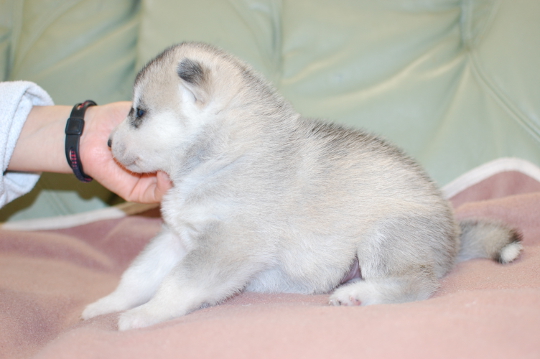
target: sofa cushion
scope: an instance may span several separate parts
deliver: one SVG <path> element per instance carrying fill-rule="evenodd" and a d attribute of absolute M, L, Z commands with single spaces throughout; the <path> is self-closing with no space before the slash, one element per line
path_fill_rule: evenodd
<path fill-rule="evenodd" d="M 539 33 L 537 23 L 531 20 L 531 14 L 540 14 L 540 5 L 533 1 L 441 1 L 406 0 L 383 2 L 348 0 L 286 0 L 278 2 L 267 0 L 235 0 L 231 1 L 207 0 L 188 3 L 153 0 L 143 2 L 138 50 L 138 68 L 166 47 L 179 42 L 191 40 L 210 42 L 241 57 L 262 73 L 306 116 L 321 117 L 350 126 L 361 127 L 384 136 L 402 147 L 422 163 L 440 184 L 445 184 L 471 168 L 499 157 L 516 156 L 540 163 L 538 147 L 540 129 L 538 104 L 533 101 L 539 90 L 534 62 L 539 56 L 538 36 L 530 36 L 519 42 L 525 33 Z"/>

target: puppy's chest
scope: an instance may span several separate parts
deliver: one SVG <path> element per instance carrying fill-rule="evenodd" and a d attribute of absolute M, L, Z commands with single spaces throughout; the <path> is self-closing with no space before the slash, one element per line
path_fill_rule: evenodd
<path fill-rule="evenodd" d="M 192 242 L 196 240 L 197 236 L 205 231 L 207 227 L 213 223 L 224 221 L 227 217 L 231 210 L 232 205 L 223 199 L 219 200 L 206 191 L 199 190 L 195 191 L 184 186 L 179 186 L 172 189 L 165 197 L 162 203 L 162 217 L 169 227 L 179 234 L 184 242 Z"/>

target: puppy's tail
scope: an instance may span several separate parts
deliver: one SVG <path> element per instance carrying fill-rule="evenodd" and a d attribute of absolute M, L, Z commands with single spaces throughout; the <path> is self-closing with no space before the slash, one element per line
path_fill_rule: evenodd
<path fill-rule="evenodd" d="M 490 258 L 504 264 L 514 261 L 519 255 L 522 249 L 521 238 L 521 234 L 514 229 L 498 222 L 482 220 L 464 220 L 459 223 L 461 230 L 461 246 L 457 261 L 463 261 L 475 258 Z"/>

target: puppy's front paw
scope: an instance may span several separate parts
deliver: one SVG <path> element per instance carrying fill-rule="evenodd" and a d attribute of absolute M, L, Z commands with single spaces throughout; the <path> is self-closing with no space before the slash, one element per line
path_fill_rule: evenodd
<path fill-rule="evenodd" d="M 87 306 L 82 313 L 81 317 L 84 321 L 94 317 L 104 314 L 115 312 L 115 305 L 107 300 L 107 296 Z"/>
<path fill-rule="evenodd" d="M 166 313 L 162 313 L 153 309 L 151 305 L 146 304 L 141 306 L 127 311 L 120 315 L 118 325 L 118 330 L 123 331 L 133 329 L 144 328 L 167 320 L 174 319 L 176 316 Z"/>
<path fill-rule="evenodd" d="M 128 311 L 120 315 L 118 323 L 118 329 L 121 331 L 147 327 L 159 322 L 148 313 L 143 308 L 139 307 Z"/>
<path fill-rule="evenodd" d="M 83 320 L 86 320 L 100 315 L 123 311 L 127 309 L 133 308 L 136 304 L 129 300 L 126 296 L 121 294 L 122 293 L 114 292 L 107 296 L 104 297 L 93 303 L 88 305 L 84 310 L 81 316 Z"/>

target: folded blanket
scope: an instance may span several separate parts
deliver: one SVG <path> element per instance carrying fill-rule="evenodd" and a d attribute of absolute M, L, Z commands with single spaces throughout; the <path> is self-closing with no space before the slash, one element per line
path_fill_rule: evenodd
<path fill-rule="evenodd" d="M 117 312 L 82 322 L 79 317 L 85 305 L 107 294 L 115 288 L 123 270 L 160 228 L 161 219 L 150 216 L 131 216 L 94 222 L 69 228 L 35 231 L 0 230 L 0 358 L 315 358 L 519 358 L 540 358 L 540 294 L 540 180 L 520 171 L 507 171 L 491 175 L 459 190 L 451 199 L 459 218 L 484 217 L 502 220 L 518 228 L 523 234 L 524 253 L 516 262 L 504 266 L 489 260 L 473 260 L 459 264 L 442 281 L 441 289 L 431 298 L 425 301 L 395 305 L 378 305 L 363 307 L 335 307 L 327 305 L 329 295 L 260 294 L 242 293 L 219 305 L 199 310 L 181 318 L 139 330 L 117 332 Z"/>

